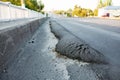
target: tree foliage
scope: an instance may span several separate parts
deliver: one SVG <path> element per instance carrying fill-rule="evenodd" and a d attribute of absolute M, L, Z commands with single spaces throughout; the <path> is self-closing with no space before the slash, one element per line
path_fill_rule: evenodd
<path fill-rule="evenodd" d="M 55 10 L 54 13 L 56 14 L 60 14 L 61 15 L 66 13 L 66 11 L 62 10 Z"/>
<path fill-rule="evenodd" d="M 80 6 L 75 5 L 73 10 L 71 9 L 66 10 L 68 11 L 60 10 L 55 10 L 54 13 L 62 15 L 66 15 L 68 17 L 73 17 L 71 16 L 76 17 L 83 17 L 94 16 L 94 12 L 90 9 L 81 8 Z"/>
<path fill-rule="evenodd" d="M 98 9 L 95 9 L 94 12 L 94 16 L 98 16 Z"/>
<path fill-rule="evenodd" d="M 36 0 L 25 0 L 25 7 L 36 11 L 41 12 L 41 11 L 44 7 L 44 4 L 40 1 L 37 2 Z"/>
<path fill-rule="evenodd" d="M 25 7 L 29 9 L 34 10 L 40 12 L 41 12 L 44 7 L 44 3 L 43 5 L 42 1 L 38 1 L 37 3 L 37 0 L 24 0 L 25 4 Z M 10 2 L 15 5 L 20 6 L 21 6 L 21 0 L 0 0 L 6 2 Z"/>
<path fill-rule="evenodd" d="M 99 2 L 97 8 L 103 8 L 101 7 L 111 6 L 112 4 L 112 0 L 106 0 L 102 1 L 104 0 L 99 0 Z"/>
<path fill-rule="evenodd" d="M 66 12 L 67 17 L 72 17 L 72 9 L 68 9 Z"/>
<path fill-rule="evenodd" d="M 43 11 L 44 5 L 41 0 L 38 1 L 38 5 L 37 8 L 38 6 L 37 11 L 40 12 L 41 12 L 42 9 Z"/>
<path fill-rule="evenodd" d="M 25 7 L 29 9 L 31 9 L 37 11 L 37 1 L 35 0 L 25 0 Z"/>
<path fill-rule="evenodd" d="M 15 5 L 20 6 L 21 6 L 21 0 L 2 0 L 0 1 L 6 2 L 10 2 Z"/>
<path fill-rule="evenodd" d="M 90 9 L 81 8 L 80 6 L 75 5 L 73 11 L 72 12 L 72 16 L 82 17 L 93 16 L 94 14 L 92 10 Z"/>
<path fill-rule="evenodd" d="M 63 10 L 55 10 L 54 13 L 56 14 L 63 15 L 68 17 L 72 17 L 72 9 L 68 9 L 67 11 Z"/>

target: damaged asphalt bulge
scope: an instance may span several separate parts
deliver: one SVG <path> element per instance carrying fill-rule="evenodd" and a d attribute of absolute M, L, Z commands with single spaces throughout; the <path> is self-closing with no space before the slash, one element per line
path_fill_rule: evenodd
<path fill-rule="evenodd" d="M 107 59 L 108 60 L 103 54 L 96 50 L 91 47 L 82 40 L 80 39 L 76 36 L 67 30 L 58 23 L 54 21 L 51 21 L 50 24 L 51 30 L 59 40 L 57 45 L 56 46 L 56 51 L 62 55 L 64 55 L 70 58 L 80 60 L 84 62 L 96 63 L 100 64 L 99 63 L 105 64 L 109 64 L 108 63 Z"/>
<path fill-rule="evenodd" d="M 88 68 L 89 68 L 88 70 L 92 70 L 93 72 L 99 80 L 120 80 L 120 73 L 119 66 L 113 65 L 111 64 L 110 59 L 109 59 L 100 52 L 96 50 L 89 45 L 87 44 L 82 40 L 65 28 L 60 24 L 56 21 L 55 20 L 51 20 L 49 23 L 51 30 L 51 31 L 58 39 L 58 43 L 56 45 L 56 49 L 55 47 L 56 52 L 57 52 L 61 55 L 63 55 L 74 60 L 78 60 L 80 62 L 85 62 L 89 63 Z M 78 79 L 76 80 L 83 79 L 81 78 L 87 74 L 83 75 L 83 76 L 81 75 L 85 73 L 80 71 L 82 68 L 80 67 L 78 67 L 74 65 L 73 66 L 69 66 L 67 67 L 68 69 L 69 75 L 71 75 L 71 79 L 69 80 L 73 80 Z M 87 69 L 87 67 L 85 68 Z M 89 80 L 89 78 L 87 79 Z"/>

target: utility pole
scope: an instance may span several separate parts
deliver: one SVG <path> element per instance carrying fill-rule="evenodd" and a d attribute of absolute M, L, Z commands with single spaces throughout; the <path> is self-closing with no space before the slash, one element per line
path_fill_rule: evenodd
<path fill-rule="evenodd" d="M 21 0 L 21 4 L 22 8 L 25 8 L 25 4 L 24 0 Z"/>

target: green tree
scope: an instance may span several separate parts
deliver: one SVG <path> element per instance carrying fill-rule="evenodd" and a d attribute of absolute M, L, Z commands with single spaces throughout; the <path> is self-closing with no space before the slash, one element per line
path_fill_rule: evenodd
<path fill-rule="evenodd" d="M 74 9 L 72 12 L 72 16 L 76 16 L 80 17 L 81 16 L 80 13 L 82 12 L 82 8 L 79 6 L 76 5 L 75 4 Z"/>
<path fill-rule="evenodd" d="M 6 2 L 10 2 L 10 0 L 0 0 L 1 1 Z"/>
<path fill-rule="evenodd" d="M 81 8 L 81 7 L 76 5 L 75 4 L 74 9 L 72 12 L 72 16 L 82 17 L 93 16 L 94 14 L 92 10 L 90 9 Z"/>
<path fill-rule="evenodd" d="M 111 6 L 112 4 L 112 0 L 108 0 L 102 1 L 104 0 L 99 0 L 99 2 L 97 8 L 103 8 L 101 7 Z"/>
<path fill-rule="evenodd" d="M 94 16 L 94 12 L 90 9 L 87 9 L 87 16 Z"/>
<path fill-rule="evenodd" d="M 37 1 L 35 0 L 25 0 L 25 7 L 29 9 L 37 11 Z"/>
<path fill-rule="evenodd" d="M 37 7 L 37 11 L 40 12 L 43 10 L 44 6 L 44 5 L 41 0 L 39 1 L 38 2 Z"/>
<path fill-rule="evenodd" d="M 21 0 L 10 0 L 11 3 L 18 6 L 21 6 Z"/>
<path fill-rule="evenodd" d="M 104 7 L 103 2 L 104 1 L 100 0 L 99 1 L 97 8 L 101 8 Z"/>
<path fill-rule="evenodd" d="M 111 6 L 112 4 L 112 0 L 107 0 L 104 2 L 104 6 Z"/>
<path fill-rule="evenodd" d="M 25 4 L 25 7 L 29 9 L 34 10 L 40 12 L 43 10 L 44 6 L 44 4 L 40 1 L 37 2 L 37 0 L 24 0 Z M 6 2 L 10 2 L 15 5 L 20 6 L 21 6 L 21 0 L 0 0 Z"/>
<path fill-rule="evenodd" d="M 94 16 L 98 16 L 98 9 L 95 9 L 94 12 Z"/>
<path fill-rule="evenodd" d="M 44 4 L 40 1 L 37 2 L 37 0 L 25 0 L 25 7 L 36 11 L 41 12 L 44 7 Z"/>
<path fill-rule="evenodd" d="M 20 6 L 21 6 L 21 0 L 2 0 L 0 1 L 6 2 L 10 2 L 15 5 Z"/>
<path fill-rule="evenodd" d="M 62 10 L 55 10 L 54 13 L 56 14 L 60 14 L 61 15 L 66 13 L 66 11 Z"/>
<path fill-rule="evenodd" d="M 67 16 L 68 17 L 72 17 L 72 9 L 68 9 L 66 12 Z"/>

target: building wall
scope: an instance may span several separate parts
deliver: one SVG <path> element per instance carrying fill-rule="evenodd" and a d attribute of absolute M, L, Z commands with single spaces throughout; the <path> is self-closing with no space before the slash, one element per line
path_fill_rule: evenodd
<path fill-rule="evenodd" d="M 109 13 L 109 17 L 118 17 L 119 16 L 120 18 L 120 9 L 111 9 L 107 10 L 104 8 L 102 8 L 98 10 L 98 17 L 102 17 L 102 16 L 107 14 L 108 13 Z"/>

